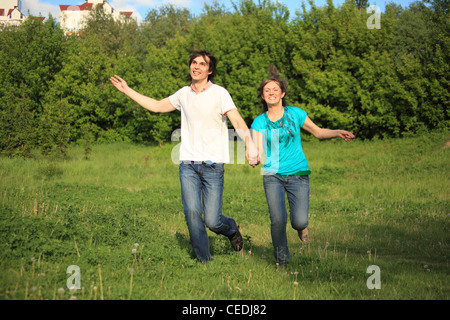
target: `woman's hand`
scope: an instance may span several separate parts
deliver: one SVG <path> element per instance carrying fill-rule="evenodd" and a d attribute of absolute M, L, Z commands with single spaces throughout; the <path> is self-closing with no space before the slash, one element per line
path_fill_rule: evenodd
<path fill-rule="evenodd" d="M 353 134 L 350 132 L 343 130 L 339 130 L 339 137 L 343 139 L 348 142 L 349 140 L 350 142 L 350 140 L 355 138 L 354 134 Z"/>

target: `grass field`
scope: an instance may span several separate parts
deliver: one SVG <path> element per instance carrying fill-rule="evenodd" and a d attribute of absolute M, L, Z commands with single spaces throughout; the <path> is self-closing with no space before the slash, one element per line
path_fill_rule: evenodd
<path fill-rule="evenodd" d="M 312 172 L 310 179 L 310 242 L 301 245 L 296 232 L 287 224 L 291 259 L 287 269 L 276 266 L 273 259 L 269 220 L 260 171 L 241 164 L 226 164 L 223 213 L 236 218 L 245 240 L 244 250 L 236 254 L 231 248 L 228 239 L 209 232 L 214 261 L 206 265 L 197 262 L 192 253 L 182 208 L 177 165 L 171 161 L 171 153 L 175 144 L 158 147 L 122 143 L 94 146 L 90 160 L 84 160 L 82 147 L 73 147 L 66 161 L 50 161 L 37 156 L 31 160 L 0 158 L 0 296 L 2 300 L 75 299 L 82 300 L 119 299 L 274 300 L 313 299 L 450 299 L 449 271 L 450 209 L 449 195 L 450 159 L 448 144 L 450 133 L 442 133 L 418 137 L 377 141 L 304 141 L 304 147 Z M 369 289 L 367 283 L 371 274 L 366 271 L 372 264 L 379 267 L 381 289 Z M 72 274 L 66 269 L 73 265 L 79 266 L 80 290 L 68 290 L 67 281 Z"/>

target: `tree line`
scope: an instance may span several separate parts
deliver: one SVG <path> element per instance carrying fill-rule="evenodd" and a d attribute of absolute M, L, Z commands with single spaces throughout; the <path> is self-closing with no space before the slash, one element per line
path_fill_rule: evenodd
<path fill-rule="evenodd" d="M 134 20 L 116 21 L 101 11 L 94 11 L 78 35 L 66 36 L 55 19 L 50 17 L 44 23 L 30 18 L 19 27 L 3 28 L 0 32 L 0 150 L 3 155 L 28 157 L 36 147 L 45 155 L 57 154 L 64 158 L 70 143 L 88 144 L 121 141 L 163 143 L 170 140 L 171 133 L 181 125 L 178 112 L 167 114 L 152 114 L 119 93 L 110 83 L 109 78 L 116 73 L 127 81 L 129 86 L 144 94 L 157 99 L 166 98 L 187 83 L 188 59 L 191 52 L 198 49 L 211 51 L 219 60 L 215 82 L 227 88 L 248 125 L 262 112 L 255 90 L 267 75 L 268 65 L 273 63 L 289 83 L 287 99 L 290 105 L 301 107 L 320 126 L 330 128 L 345 128 L 363 139 L 407 136 L 434 130 L 447 130 L 449 126 L 450 22 L 447 0 L 418 1 L 405 8 L 393 3 L 387 5 L 380 18 L 380 29 L 367 27 L 372 13 L 367 12 L 367 1 L 349 0 L 337 7 L 329 0 L 326 6 L 318 7 L 310 0 L 311 8 L 307 10 L 305 4 L 294 13 L 278 2 L 241 0 L 233 2 L 233 9 L 227 9 L 217 1 L 205 5 L 201 14 L 195 17 L 189 10 L 166 5 L 149 11 L 144 21 L 138 25 Z"/>

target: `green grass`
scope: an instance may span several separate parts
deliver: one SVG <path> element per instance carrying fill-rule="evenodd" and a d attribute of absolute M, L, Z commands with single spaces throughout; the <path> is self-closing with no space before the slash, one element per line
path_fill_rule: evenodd
<path fill-rule="evenodd" d="M 308 244 L 301 244 L 295 231 L 287 224 L 291 260 L 287 269 L 276 266 L 273 259 L 269 219 L 260 170 L 244 165 L 230 164 L 226 166 L 223 213 L 234 217 L 240 225 L 245 241 L 245 249 L 238 253 L 232 251 L 227 238 L 209 232 L 213 262 L 206 265 L 197 262 L 192 253 L 182 208 L 177 165 L 171 162 L 172 144 L 161 148 L 123 143 L 94 146 L 90 161 L 84 160 L 82 147 L 73 147 L 66 161 L 48 161 L 37 156 L 31 160 L 0 158 L 0 295 L 1 299 L 87 299 L 218 299 L 222 300 L 265 299 L 450 299 L 448 258 L 449 250 L 449 148 L 445 148 L 450 135 L 443 133 L 419 137 L 368 142 L 358 141 L 304 141 L 304 147 L 312 172 L 310 179 L 310 240 Z M 67 268 L 72 265 L 80 266 L 82 288 L 75 293 L 67 289 Z M 369 276 L 366 269 L 372 265 L 380 266 L 381 290 L 368 290 L 366 283 Z M 135 243 L 139 244 L 134 255 Z"/>

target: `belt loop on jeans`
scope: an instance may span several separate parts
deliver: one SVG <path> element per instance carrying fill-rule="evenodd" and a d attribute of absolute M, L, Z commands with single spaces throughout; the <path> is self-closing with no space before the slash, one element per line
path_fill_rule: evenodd
<path fill-rule="evenodd" d="M 206 164 L 212 167 L 213 168 L 215 168 L 215 163 L 211 162 L 213 161 L 207 160 L 209 161 L 202 161 L 202 164 Z"/>

